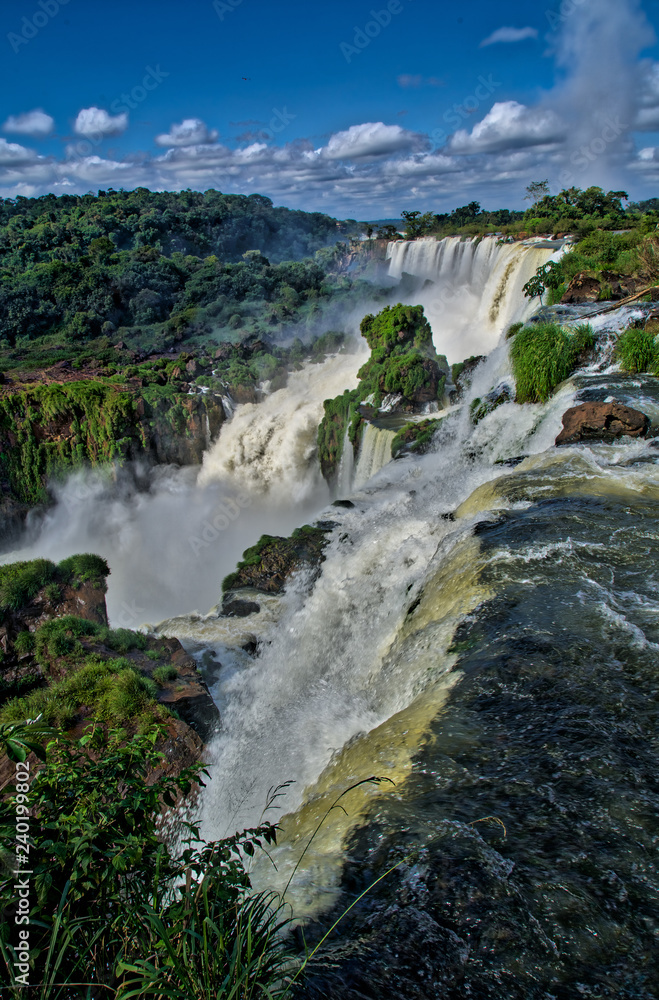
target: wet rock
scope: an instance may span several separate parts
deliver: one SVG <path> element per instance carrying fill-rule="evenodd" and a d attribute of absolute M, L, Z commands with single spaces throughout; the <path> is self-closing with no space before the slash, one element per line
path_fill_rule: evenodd
<path fill-rule="evenodd" d="M 556 440 L 556 445 L 566 445 L 586 440 L 599 440 L 609 442 L 622 436 L 645 437 L 651 424 L 649 418 L 642 412 L 615 402 L 587 402 L 567 410 L 563 417 L 563 428 Z"/>
<path fill-rule="evenodd" d="M 317 573 L 324 558 L 323 549 L 327 543 L 326 534 L 330 529 L 328 521 L 325 526 L 320 525 L 314 526 L 305 525 L 295 530 L 288 538 L 264 535 L 256 545 L 247 549 L 235 572 L 226 577 L 222 584 L 224 593 L 241 587 L 249 587 L 268 593 L 278 593 L 283 590 L 288 580 L 295 571 L 305 566 Z"/>
<path fill-rule="evenodd" d="M 338 499 L 333 502 L 332 506 L 349 509 L 354 508 L 355 504 L 351 501 L 346 499 Z"/>
<path fill-rule="evenodd" d="M 462 362 L 452 366 L 452 378 L 456 389 L 451 394 L 451 403 L 457 402 L 463 395 L 465 390 L 471 383 L 474 371 L 481 362 L 485 360 L 485 356 L 472 356 Z"/>
<path fill-rule="evenodd" d="M 238 599 L 234 599 L 223 603 L 222 610 L 222 615 L 232 617 L 246 617 L 256 613 L 260 612 L 260 605 L 254 602 Z"/>

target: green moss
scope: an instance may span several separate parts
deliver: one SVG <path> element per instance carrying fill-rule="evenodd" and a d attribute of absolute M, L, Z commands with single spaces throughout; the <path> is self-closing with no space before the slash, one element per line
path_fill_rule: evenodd
<path fill-rule="evenodd" d="M 574 371 L 585 352 L 594 345 L 595 337 L 589 325 L 581 325 L 573 331 L 569 331 L 554 323 L 540 323 L 526 326 L 515 335 L 511 351 L 512 366 L 517 388 L 516 402 L 545 402 L 552 394 L 558 385 Z"/>
<path fill-rule="evenodd" d="M 255 545 L 247 549 L 234 572 L 225 577 L 222 584 L 223 593 L 235 588 L 249 586 L 265 592 L 278 592 L 282 590 L 289 576 L 303 564 L 317 565 L 323 560 L 322 551 L 327 542 L 325 529 L 309 525 L 305 525 L 297 529 L 288 537 L 263 535 Z"/>
<path fill-rule="evenodd" d="M 443 418 L 408 423 L 398 432 L 392 442 L 391 452 L 393 459 L 404 453 L 424 454 L 428 451 L 434 435 L 441 423 Z"/>
<path fill-rule="evenodd" d="M 622 333 L 616 346 L 615 357 L 624 371 L 635 373 L 648 372 L 659 376 L 659 346 L 656 335 L 652 329 L 639 329 L 631 327 Z"/>

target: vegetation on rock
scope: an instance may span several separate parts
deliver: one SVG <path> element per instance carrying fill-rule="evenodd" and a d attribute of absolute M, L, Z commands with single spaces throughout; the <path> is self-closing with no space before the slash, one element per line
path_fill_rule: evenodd
<path fill-rule="evenodd" d="M 358 373 L 360 384 L 357 389 L 344 392 L 342 396 L 324 402 L 324 416 L 318 431 L 319 460 L 324 477 L 329 481 L 336 475 L 346 435 L 356 451 L 360 440 L 362 414 L 359 408 L 361 404 L 378 408 L 387 394 L 400 397 L 398 405 L 402 410 L 413 410 L 423 404 L 442 400 L 448 371 L 447 359 L 436 354 L 432 340 L 432 331 L 421 306 L 409 306 L 400 304 L 386 307 L 376 315 L 369 314 L 362 319 L 360 330 L 372 351 L 370 357 Z"/>
<path fill-rule="evenodd" d="M 583 324 L 570 331 L 555 323 L 536 323 L 524 327 L 514 335 L 510 353 L 517 390 L 516 401 L 520 403 L 529 403 L 545 402 L 552 394 L 558 385 L 568 377 L 578 366 L 585 353 L 594 346 L 595 338 L 590 326 Z"/>
<path fill-rule="evenodd" d="M 292 574 L 303 566 L 308 566 L 317 569 L 323 560 L 323 549 L 327 542 L 327 531 L 324 527 L 305 525 L 297 529 L 288 537 L 263 535 L 255 545 L 247 549 L 243 554 L 243 560 L 238 563 L 236 570 L 225 578 L 222 585 L 223 593 L 241 587 L 252 587 L 261 591 L 275 593 L 281 591 Z"/>
<path fill-rule="evenodd" d="M 650 373 L 654 375 L 659 375 L 659 344 L 657 340 L 657 326 L 656 321 L 650 323 L 645 329 L 632 326 L 622 333 L 617 342 L 615 352 L 615 359 L 620 363 L 622 370 L 634 373 Z"/>
<path fill-rule="evenodd" d="M 418 422 L 410 422 L 398 431 L 392 442 L 391 449 L 392 459 L 409 453 L 424 454 L 428 451 L 436 431 L 442 422 L 442 418 L 437 419 L 429 419 Z"/>

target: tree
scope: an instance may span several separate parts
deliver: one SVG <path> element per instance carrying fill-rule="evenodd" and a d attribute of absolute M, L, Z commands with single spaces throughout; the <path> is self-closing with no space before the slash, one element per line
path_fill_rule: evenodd
<path fill-rule="evenodd" d="M 418 238 L 428 234 L 434 224 L 435 218 L 432 212 L 427 212 L 423 214 L 419 211 L 403 211 L 401 214 L 405 224 L 405 238 L 409 240 Z"/>
<path fill-rule="evenodd" d="M 549 196 L 550 192 L 548 179 L 536 182 L 531 182 L 526 188 L 526 194 L 524 200 L 528 200 L 535 204 L 545 197 Z"/>

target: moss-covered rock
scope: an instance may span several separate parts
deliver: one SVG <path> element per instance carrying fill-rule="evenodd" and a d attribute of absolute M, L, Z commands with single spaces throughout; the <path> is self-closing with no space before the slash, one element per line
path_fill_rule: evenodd
<path fill-rule="evenodd" d="M 290 537 L 263 535 L 255 545 L 247 549 L 243 554 L 243 559 L 238 565 L 236 570 L 224 579 L 222 589 L 224 593 L 243 587 L 250 587 L 263 592 L 277 593 L 282 591 L 291 575 L 303 566 L 318 568 L 323 560 L 323 549 L 327 543 L 327 528 L 306 525 L 295 530 Z"/>
<path fill-rule="evenodd" d="M 435 432 L 442 422 L 442 418 L 408 423 L 397 433 L 392 443 L 392 458 L 397 458 L 409 454 L 424 454 L 429 450 Z"/>
<path fill-rule="evenodd" d="M 361 322 L 361 331 L 371 350 L 371 356 L 358 373 L 359 387 L 324 403 L 324 416 L 319 428 L 318 438 L 319 460 L 323 475 L 330 485 L 336 477 L 346 438 L 346 432 L 356 454 L 359 446 L 364 413 L 375 412 L 387 396 L 396 400 L 395 410 L 414 413 L 426 404 L 442 399 L 449 368 L 445 358 L 436 354 L 432 341 L 432 331 L 421 306 L 389 305 L 376 315 L 368 314 Z"/>
<path fill-rule="evenodd" d="M 219 398 L 182 394 L 170 385 L 149 385 L 142 393 L 107 381 L 89 380 L 36 386 L 0 398 L 0 485 L 4 494 L 19 503 L 30 505 L 48 502 L 47 483 L 85 465 L 93 466 L 147 456 L 159 462 L 198 465 L 209 437 L 218 433 L 225 415 Z"/>
<path fill-rule="evenodd" d="M 70 732 L 90 724 L 125 727 L 128 731 L 147 731 L 157 726 L 170 727 L 169 738 L 186 738 L 186 725 L 192 725 L 203 741 L 216 729 L 220 717 L 192 658 L 185 653 L 177 639 L 161 639 L 123 628 L 109 628 L 104 595 L 109 571 L 106 562 L 96 555 L 76 555 L 57 565 L 42 559 L 0 566 L 0 722 L 13 722 L 41 716 L 44 723 Z"/>

